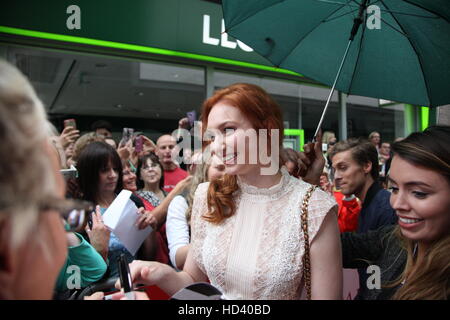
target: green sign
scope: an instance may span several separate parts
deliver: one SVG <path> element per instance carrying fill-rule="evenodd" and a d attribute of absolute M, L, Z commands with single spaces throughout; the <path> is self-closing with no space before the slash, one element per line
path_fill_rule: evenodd
<path fill-rule="evenodd" d="M 284 133 L 285 137 L 293 136 L 298 137 L 299 141 L 299 151 L 303 151 L 304 139 L 304 130 L 302 129 L 284 129 Z"/>
<path fill-rule="evenodd" d="M 135 0 L 131 1 L 109 0 L 78 0 L 74 1 L 62 0 L 55 1 L 47 0 L 37 1 L 9 1 L 0 12 L 0 32 L 65 41 L 163 54 L 174 55 L 223 63 L 242 62 L 240 65 L 298 75 L 294 72 L 270 67 L 272 65 L 243 43 L 228 36 L 224 31 L 222 8 L 219 4 L 196 0 Z"/>

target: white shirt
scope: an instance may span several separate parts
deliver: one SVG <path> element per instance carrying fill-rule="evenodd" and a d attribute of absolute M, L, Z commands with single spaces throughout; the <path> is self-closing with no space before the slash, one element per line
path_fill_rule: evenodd
<path fill-rule="evenodd" d="M 207 200 L 208 183 L 199 184 L 195 195 L 191 219 L 192 235 L 191 247 L 195 261 L 199 267 L 208 277 L 211 283 L 219 289 L 227 299 L 299 299 L 303 288 L 302 281 L 303 271 L 304 239 L 301 224 L 301 208 L 303 197 L 311 185 L 293 177 L 291 177 L 284 167 L 280 169 L 283 176 L 278 184 L 270 188 L 259 188 L 245 184 L 238 179 L 239 190 L 234 195 L 236 206 L 236 213 L 219 224 L 213 224 L 204 220 L 201 216 L 208 213 Z M 308 226 L 310 242 L 314 239 L 327 213 L 332 212 L 337 215 L 337 207 L 335 199 L 321 190 L 316 190 L 310 198 L 308 210 Z"/>
<path fill-rule="evenodd" d="M 169 255 L 172 265 L 178 270 L 175 257 L 176 257 L 176 253 L 179 248 L 189 244 L 190 243 L 189 228 L 186 218 L 186 211 L 188 208 L 188 204 L 184 197 L 177 195 L 170 203 L 168 209 L 166 221 L 166 232 L 168 243 L 169 251 Z"/>

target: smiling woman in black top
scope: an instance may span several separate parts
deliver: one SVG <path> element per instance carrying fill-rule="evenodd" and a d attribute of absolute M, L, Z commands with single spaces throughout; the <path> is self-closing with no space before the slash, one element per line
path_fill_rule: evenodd
<path fill-rule="evenodd" d="M 374 265 L 380 268 L 381 287 L 376 289 L 376 281 L 369 276 L 367 286 L 360 291 L 359 299 L 400 299 L 404 300 L 427 299 L 448 299 L 450 294 L 450 130 L 449 126 L 436 126 L 429 128 L 423 132 L 413 133 L 405 139 L 392 145 L 394 154 L 388 180 L 392 194 L 390 202 L 399 218 L 397 226 L 391 226 L 363 234 L 355 234 L 347 233 L 342 235 L 343 257 L 344 268 L 359 268 Z"/>

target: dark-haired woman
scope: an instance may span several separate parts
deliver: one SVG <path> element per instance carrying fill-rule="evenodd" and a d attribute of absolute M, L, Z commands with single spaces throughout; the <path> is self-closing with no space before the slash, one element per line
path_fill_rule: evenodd
<path fill-rule="evenodd" d="M 118 277 L 117 258 L 123 253 L 130 264 L 135 258 L 124 246 L 114 233 L 110 233 L 102 221 L 102 216 L 123 188 L 123 176 L 121 160 L 115 149 L 106 143 L 102 142 L 93 142 L 86 147 L 81 153 L 77 163 L 78 177 L 78 181 L 83 199 L 94 203 L 97 207 L 96 211 L 93 215 L 93 226 L 92 230 L 87 230 L 90 242 L 109 263 L 110 277 Z M 138 209 L 138 217 L 136 223 L 141 230 L 150 225 L 150 219 L 147 219 L 148 211 L 147 213 L 143 207 Z"/>
<path fill-rule="evenodd" d="M 168 207 L 173 198 L 184 190 L 191 180 L 190 176 L 179 182 L 169 194 L 163 190 L 164 184 L 164 171 L 158 157 L 152 152 L 138 159 L 137 174 L 137 183 L 138 191 L 135 193 L 140 196 L 144 203 L 146 210 L 151 211 L 157 220 L 156 241 L 156 248 L 151 247 L 149 242 L 146 243 L 148 247 L 146 251 L 150 252 L 154 252 L 154 256 L 153 260 L 166 264 L 170 264 L 169 252 L 166 233 L 166 227 L 165 225 Z"/>
<path fill-rule="evenodd" d="M 151 153 L 142 157 L 138 161 L 137 172 L 137 185 L 138 189 L 137 194 L 148 202 L 154 208 L 158 206 L 161 202 L 168 194 L 163 190 L 164 184 L 164 172 L 158 158 L 154 153 Z"/>
<path fill-rule="evenodd" d="M 399 218 L 398 225 L 387 227 L 365 234 L 356 234 L 346 233 L 342 235 L 343 259 L 344 267 L 350 268 L 374 266 L 368 271 L 370 276 L 365 287 L 359 289 L 358 299 L 398 299 L 405 300 L 450 299 L 450 126 L 433 126 L 423 132 L 413 133 L 404 140 L 394 143 L 392 148 L 394 154 L 388 179 L 392 193 L 390 201 Z"/>

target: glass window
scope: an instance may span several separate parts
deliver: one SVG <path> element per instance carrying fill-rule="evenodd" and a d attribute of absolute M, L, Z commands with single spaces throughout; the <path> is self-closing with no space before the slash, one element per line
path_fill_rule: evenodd
<path fill-rule="evenodd" d="M 163 132 L 171 132 L 178 127 L 178 120 L 186 116 L 186 112 L 199 109 L 205 97 L 205 73 L 203 67 L 152 61 L 138 61 L 94 55 L 24 47 L 6 46 L 6 58 L 18 67 L 24 74 L 28 76 L 45 106 L 50 118 L 57 128 L 61 130 L 63 119 L 74 116 L 81 131 L 90 131 L 90 126 L 95 120 L 103 119 L 113 123 L 114 137 L 120 138 L 123 127 L 131 127 L 138 131 L 142 131 L 154 138 Z"/>
<path fill-rule="evenodd" d="M 186 116 L 186 112 L 195 110 L 199 113 L 206 91 L 205 66 L 194 66 L 183 64 L 155 61 L 143 61 L 106 56 L 10 45 L 0 45 L 0 53 L 28 76 L 45 106 L 50 118 L 61 131 L 63 120 L 72 117 L 76 118 L 78 127 L 83 133 L 90 130 L 90 126 L 95 120 L 104 119 L 112 123 L 115 138 L 120 138 L 123 127 L 131 127 L 144 132 L 153 139 L 163 133 L 170 132 L 178 127 L 178 120 Z M 282 108 L 285 127 L 292 129 L 304 128 L 306 141 L 312 139 L 330 90 L 324 87 L 265 76 L 213 69 L 212 78 L 214 90 L 238 82 L 252 83 L 262 87 L 272 95 Z M 347 119 L 348 137 L 368 136 L 371 131 L 379 131 L 384 141 L 391 141 L 404 135 L 404 118 L 403 105 L 391 105 L 379 107 L 378 99 L 350 95 L 347 99 Z M 339 110 L 338 95 L 335 91 L 322 126 L 323 131 L 333 131 L 339 139 Z"/>

